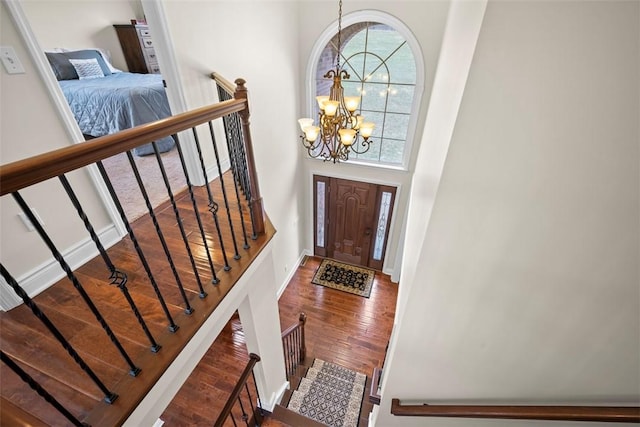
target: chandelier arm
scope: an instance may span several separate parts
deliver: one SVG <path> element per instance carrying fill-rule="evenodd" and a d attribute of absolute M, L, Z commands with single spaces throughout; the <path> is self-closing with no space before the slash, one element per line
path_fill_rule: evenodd
<path fill-rule="evenodd" d="M 358 141 L 351 146 L 351 151 L 352 151 L 357 154 L 362 154 L 366 153 L 369 149 L 372 142 L 374 142 L 369 139 L 367 140 L 362 139 L 361 142 L 359 137 Z M 356 150 L 358 149 L 355 148 L 359 146 L 363 147 L 362 151 Z"/>

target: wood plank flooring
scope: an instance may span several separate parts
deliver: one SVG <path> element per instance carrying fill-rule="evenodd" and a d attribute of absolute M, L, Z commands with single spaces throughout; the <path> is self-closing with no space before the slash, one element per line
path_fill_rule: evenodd
<path fill-rule="evenodd" d="M 128 275 L 127 287 L 151 333 L 162 348 L 158 353 L 151 353 L 151 345 L 119 289 L 109 284 L 109 272 L 102 258 L 96 257 L 75 271 L 75 275 L 136 366 L 143 370 L 135 379 L 128 374 L 130 367 L 111 342 L 70 281 L 66 277 L 33 299 L 109 390 L 120 395 L 112 406 L 102 402 L 104 395 L 24 304 L 0 315 L 0 348 L 42 385 L 78 418 L 93 425 L 118 426 L 142 398 L 239 278 L 275 233 L 267 220 L 267 233 L 249 241 L 250 247 L 245 249 L 242 233 L 242 215 L 237 208 L 231 176 L 224 183 L 232 205 L 228 213 L 225 208 L 219 179 L 211 183 L 214 200 L 220 207 L 218 213 L 227 261 L 223 257 L 220 240 L 208 204 L 205 187 L 194 188 L 194 194 L 204 227 L 204 237 L 210 249 L 214 248 L 212 271 L 192 206 L 193 202 L 186 190 L 176 196 L 176 203 L 196 267 L 191 264 L 173 206 L 167 202 L 154 209 L 167 244 L 167 250 L 173 257 L 175 270 L 169 265 L 152 220 L 148 215 L 133 222 L 132 227 L 173 320 L 180 327 L 174 334 L 168 330 L 169 323 L 131 240 L 127 237 L 108 250 L 109 257 L 117 269 Z M 71 424 L 31 390 L 4 364 L 0 364 L 0 394 L 4 400 L 26 411 L 47 424 L 55 426 L 66 426 Z M 185 312 L 186 303 L 176 285 L 176 274 L 183 284 L 187 301 L 194 311 L 190 316 Z M 208 295 L 205 299 L 200 297 L 198 279 Z M 234 243 L 229 230 L 232 223 L 238 237 Z M 211 284 L 214 270 L 220 281 L 216 286 Z M 241 200 L 245 218 L 248 211 L 245 201 Z M 235 260 L 236 246 L 241 257 Z M 224 270 L 225 262 L 231 266 L 229 271 Z M 217 385 L 227 385 L 221 379 Z"/>
<path fill-rule="evenodd" d="M 205 228 L 205 240 L 216 252 L 213 258 L 214 270 L 221 280 L 220 285 L 211 285 L 212 274 L 188 193 L 182 192 L 175 198 L 196 265 L 195 272 L 187 255 L 173 207 L 167 202 L 156 209 L 158 221 L 162 226 L 168 249 L 175 261 L 175 270 L 183 283 L 189 304 L 195 308 L 195 315 L 185 315 L 185 301 L 176 286 L 175 274 L 168 264 L 152 220 L 147 215 L 134 222 L 133 227 L 172 317 L 181 328 L 175 333 L 168 332 L 168 321 L 130 240 L 126 238 L 108 250 L 109 256 L 118 269 L 128 274 L 128 287 L 153 336 L 164 348 L 157 354 L 150 352 L 150 344 L 120 291 L 109 283 L 109 274 L 101 257 L 92 260 L 74 272 L 142 373 L 137 379 L 129 376 L 127 363 L 115 349 L 68 279 L 64 279 L 34 299 L 110 389 L 122 395 L 111 407 L 101 402 L 103 395 L 24 305 L 0 314 L 0 347 L 55 396 L 77 417 L 94 425 L 118 425 L 130 410 L 195 332 L 204 313 L 211 312 L 274 234 L 271 225 L 267 234 L 249 242 L 252 247 L 245 249 L 242 237 L 233 244 L 218 181 L 211 188 L 220 206 L 219 215 L 228 263 L 232 266 L 231 272 L 223 270 L 225 264 L 204 188 L 196 188 L 195 195 Z M 301 312 L 307 313 L 307 354 L 370 375 L 374 367 L 382 364 L 392 327 L 398 287 L 380 272 L 376 274 L 370 299 L 311 284 L 311 278 L 319 264 L 319 258 L 309 257 L 298 269 L 280 299 L 279 306 L 282 330 L 296 323 Z M 167 426 L 209 426 L 215 420 L 248 359 L 244 337 L 238 317 L 234 316 L 161 417 Z M 4 401 L 23 409 L 48 425 L 65 426 L 70 424 L 24 384 L 6 365 L 0 363 L 0 392 Z M 242 225 L 239 214 L 232 206 L 231 221 L 236 232 L 241 235 Z M 204 299 L 199 298 L 198 277 L 209 296 Z M 224 181 L 229 195 L 234 195 L 232 179 Z M 234 260 L 236 245 L 242 258 Z"/>
<path fill-rule="evenodd" d="M 301 312 L 307 313 L 306 333 L 307 355 L 338 364 L 370 376 L 374 367 L 382 365 L 393 324 L 397 294 L 397 284 L 392 283 L 387 275 L 376 273 L 370 299 L 317 285 L 311 284 L 311 279 L 320 262 L 321 258 L 309 257 L 298 268 L 279 301 L 279 308 L 282 330 L 296 323 Z M 238 378 L 248 359 L 242 328 L 238 317 L 234 316 L 213 344 L 161 417 L 167 427 L 200 426 L 210 425 L 220 411 L 226 399 L 222 397 L 233 387 L 234 378 Z M 266 425 L 277 426 L 286 425 L 276 420 L 268 419 Z"/>

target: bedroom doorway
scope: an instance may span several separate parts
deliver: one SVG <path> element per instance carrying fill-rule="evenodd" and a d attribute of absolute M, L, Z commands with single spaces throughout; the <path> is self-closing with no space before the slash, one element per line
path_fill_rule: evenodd
<path fill-rule="evenodd" d="M 382 271 L 387 244 L 396 191 L 396 187 L 324 176 L 314 175 L 313 179 L 314 209 L 314 255 L 325 257 Z"/>
<path fill-rule="evenodd" d="M 88 2 L 71 6 L 68 2 L 57 1 L 45 2 L 30 2 L 20 0 L 8 3 L 7 7 L 32 57 L 45 86 L 59 111 L 61 119 L 73 143 L 80 143 L 86 141 L 55 77 L 51 72 L 44 50 L 51 47 L 90 48 L 112 39 L 118 43 L 113 24 L 117 24 L 139 16 L 146 16 L 155 34 L 154 39 L 155 50 L 162 53 L 162 76 L 167 86 L 166 92 L 173 112 L 187 111 L 186 104 L 181 91 L 174 54 L 170 50 L 170 42 L 163 17 L 164 11 L 161 5 L 138 1 L 118 3 L 117 8 L 109 1 Z M 89 167 L 89 174 L 120 236 L 126 235 L 126 230 L 114 205 L 103 181 L 95 167 Z M 182 146 L 187 170 L 194 185 L 200 185 L 204 183 L 198 162 L 198 157 L 187 135 Z M 166 168 L 174 170 L 183 168 L 174 161 L 178 158 L 175 147 L 171 156 L 163 155 L 174 166 Z M 166 199 L 168 195 L 158 171 L 150 181 L 162 183 L 162 200 Z M 103 13 L 84 13 L 86 8 L 108 8 Z M 124 7 L 131 7 L 116 18 L 113 18 L 114 11 Z M 81 26 L 73 17 L 79 13 L 83 15 Z M 138 192 L 137 198 L 141 199 L 137 184 L 133 180 L 133 186 Z M 51 19 L 62 18 L 60 25 L 56 25 Z M 100 23 L 91 21 L 91 16 L 99 17 Z M 145 157 L 134 156 L 137 164 L 140 158 L 147 163 Z M 68 5 L 67 13 L 57 6 Z M 87 33 L 79 38 L 77 32 L 84 30 Z M 120 48 L 112 45 L 106 45 L 110 49 Z M 39 43 L 46 40 L 47 46 Z M 52 37 L 52 31 L 56 32 L 56 37 Z M 78 6 L 82 6 L 82 11 L 78 10 Z M 174 193 L 180 190 L 176 187 Z"/>

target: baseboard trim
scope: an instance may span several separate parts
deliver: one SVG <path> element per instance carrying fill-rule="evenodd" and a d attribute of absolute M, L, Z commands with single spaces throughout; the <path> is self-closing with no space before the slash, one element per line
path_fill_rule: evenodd
<path fill-rule="evenodd" d="M 61 270 L 58 261 L 52 258 L 36 267 L 32 270 L 16 278 L 21 287 L 25 290 L 30 297 L 34 297 L 45 290 L 64 277 L 65 273 Z M 73 271 L 91 259 L 98 255 L 99 253 L 93 241 L 88 237 L 62 252 L 64 258 Z M 0 277 L 0 283 L 3 290 L 0 294 L 0 310 L 7 311 L 22 304 L 22 300 L 15 294 L 4 278 Z M 121 240 L 121 238 L 115 225 L 111 224 L 97 233 L 101 243 L 105 248 L 109 248 Z M 8 292 L 4 292 L 5 288 Z"/>
<path fill-rule="evenodd" d="M 211 166 L 206 169 L 207 178 L 207 182 L 211 182 L 219 176 L 217 166 Z M 224 173 L 230 169 L 230 161 L 228 158 L 221 161 L 220 167 L 222 171 L 222 173 Z"/>
<path fill-rule="evenodd" d="M 277 292 L 277 299 L 279 300 L 298 268 L 305 256 L 312 256 L 312 252 L 305 249 L 300 255 L 295 264 L 295 267 L 290 269 L 282 284 L 280 286 Z"/>
<path fill-rule="evenodd" d="M 262 402 L 262 409 L 272 413 L 276 405 L 280 403 L 284 394 L 289 388 L 289 382 L 285 381 L 281 387 L 276 393 L 272 394 L 270 402 Z"/>

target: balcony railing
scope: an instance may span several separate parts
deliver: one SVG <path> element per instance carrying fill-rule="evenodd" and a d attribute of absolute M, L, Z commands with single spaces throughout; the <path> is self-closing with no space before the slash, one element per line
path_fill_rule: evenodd
<path fill-rule="evenodd" d="M 11 341 L 8 331 L 2 339 L 2 371 L 9 369 L 26 383 L 17 395 L 1 397 L 19 407 L 28 393 L 39 394 L 55 414 L 44 414 L 40 403 L 21 408 L 27 413 L 36 412 L 57 424 L 82 425 L 118 425 L 122 423 L 231 289 L 252 261 L 273 235 L 274 231 L 263 211 L 253 154 L 249 124 L 249 109 L 244 79 L 238 79 L 234 86 L 220 78 L 218 82 L 221 98 L 219 103 L 5 165 L 0 166 L 1 195 L 6 206 L 13 202 L 33 226 L 41 241 L 64 272 L 65 278 L 37 297 L 30 296 L 3 260 L 0 266 L 1 276 L 25 305 L 2 314 L 3 325 L 28 328 L 41 339 Z M 73 185 L 87 176 L 78 172 L 88 167 L 96 168 L 129 236 L 107 249 Z M 129 218 L 103 161 L 117 155 L 125 156 L 149 215 L 135 221 Z M 132 150 L 144 144 L 150 144 L 169 199 L 157 207 L 152 203 Z M 99 255 L 82 266 L 74 267 L 68 250 L 55 241 L 60 229 L 79 227 Z M 67 204 L 76 212 L 77 218 L 60 217 L 54 226 L 41 223 L 32 205 L 41 205 L 31 197 L 39 192 L 60 193 L 53 210 Z M 176 188 L 170 183 L 162 155 L 154 141 L 169 136 L 174 137 L 185 187 Z M 218 177 L 200 186 L 193 185 L 187 166 L 186 150 L 196 154 L 198 167 L 205 178 L 212 168 Z M 56 394 L 56 390 L 47 390 L 47 384 L 60 383 L 84 397 L 76 399 L 72 391 Z M 216 121 L 223 121 L 225 140 L 219 142 L 213 126 Z M 205 164 L 203 144 L 210 144 L 215 158 Z M 76 320 L 91 329 L 92 335 L 81 337 L 82 327 L 70 323 Z M 222 153 L 227 151 L 231 170 L 224 171 Z M 81 402 L 94 399 L 93 407 Z M 44 360 L 39 365 L 33 358 Z"/>

